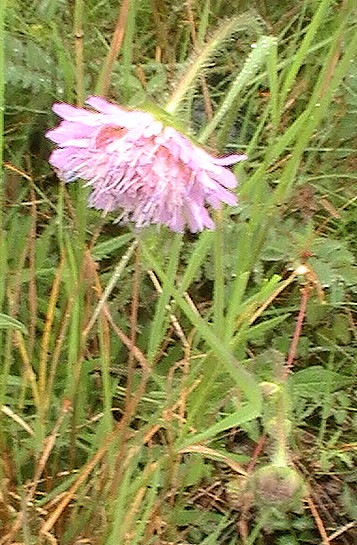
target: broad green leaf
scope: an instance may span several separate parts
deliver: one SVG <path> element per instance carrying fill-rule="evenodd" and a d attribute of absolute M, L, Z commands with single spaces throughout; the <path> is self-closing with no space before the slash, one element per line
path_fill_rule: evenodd
<path fill-rule="evenodd" d="M 298 371 L 291 376 L 289 381 L 295 394 L 305 397 L 315 397 L 332 390 L 337 390 L 351 383 L 351 379 L 348 377 L 327 369 L 321 366 L 314 366 Z"/>

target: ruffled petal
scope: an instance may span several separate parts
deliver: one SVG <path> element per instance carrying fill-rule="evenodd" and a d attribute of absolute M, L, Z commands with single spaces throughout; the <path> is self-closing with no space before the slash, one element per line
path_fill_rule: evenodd
<path fill-rule="evenodd" d="M 243 154 L 238 155 L 234 154 L 235 155 L 230 155 L 225 157 L 215 158 L 214 159 L 214 163 L 221 166 L 225 166 L 235 164 L 238 162 L 244 161 L 248 158 L 247 155 Z"/>
<path fill-rule="evenodd" d="M 109 102 L 103 98 L 98 96 L 89 96 L 85 102 L 94 109 L 103 114 L 116 115 L 120 115 L 126 111 L 118 105 L 112 104 L 114 103 Z"/>
<path fill-rule="evenodd" d="M 100 97 L 92 96 L 86 102 L 96 112 L 64 104 L 55 104 L 52 109 L 64 119 L 57 127 L 47 132 L 46 136 L 59 146 L 51 154 L 49 161 L 55 167 L 60 178 L 68 183 L 82 177 L 92 189 L 89 199 L 89 206 L 107 211 L 121 210 L 125 220 L 131 219 L 139 229 L 149 224 L 164 224 L 174 231 L 183 232 L 186 223 L 192 232 L 215 228 L 206 206 L 220 209 L 222 202 L 232 206 L 237 205 L 237 196 L 227 189 L 237 187 L 236 176 L 225 166 L 244 160 L 246 155 L 232 155 L 225 157 L 215 157 L 196 145 L 172 127 L 165 126 L 148 112 L 126 110 Z"/>

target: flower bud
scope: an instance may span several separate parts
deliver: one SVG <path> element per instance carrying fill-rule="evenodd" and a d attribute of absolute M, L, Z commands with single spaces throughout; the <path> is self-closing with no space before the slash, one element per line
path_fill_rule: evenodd
<path fill-rule="evenodd" d="M 304 491 L 304 485 L 302 477 L 292 468 L 285 466 L 278 466 L 271 464 L 255 470 L 251 477 L 250 485 L 253 490 L 257 503 L 267 506 L 282 508 L 287 510 L 293 507 L 301 501 Z"/>

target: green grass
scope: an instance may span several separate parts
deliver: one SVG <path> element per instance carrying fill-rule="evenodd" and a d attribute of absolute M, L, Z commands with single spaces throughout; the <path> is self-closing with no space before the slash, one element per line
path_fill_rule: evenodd
<path fill-rule="evenodd" d="M 355 485 L 357 427 L 356 404 L 356 195 L 355 158 L 357 129 L 356 39 L 357 14 L 353 1 L 243 2 L 232 10 L 232 2 L 200 0 L 185 3 L 122 1 L 120 10 L 105 2 L 65 2 L 40 0 L 32 5 L 8 0 L 5 16 L 5 106 L 3 203 L 0 237 L 0 461 L 0 543 L 117 544 L 277 545 L 320 544 L 341 530 L 341 544 L 356 540 L 357 491 Z M 63 187 L 47 164 L 49 146 L 42 134 L 57 122 L 49 110 L 54 101 L 77 103 L 97 91 L 115 101 L 137 109 L 151 102 L 164 109 L 198 141 L 218 154 L 246 152 L 249 160 L 237 166 L 239 206 L 215 214 L 216 231 L 178 235 L 150 226 L 139 235 L 86 206 L 88 191 L 79 183 Z"/>

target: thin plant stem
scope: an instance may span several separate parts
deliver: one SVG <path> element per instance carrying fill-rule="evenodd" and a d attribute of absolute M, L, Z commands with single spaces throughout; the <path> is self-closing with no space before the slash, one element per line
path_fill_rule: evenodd
<path fill-rule="evenodd" d="M 216 332 L 217 336 L 223 336 L 224 332 L 224 309 L 225 305 L 224 280 L 224 237 L 223 226 L 222 211 L 218 210 L 215 217 L 216 223 L 214 247 L 214 267 L 215 271 L 214 284 L 214 288 L 213 309 Z"/>
<path fill-rule="evenodd" d="M 314 519 L 322 540 L 321 545 L 330 545 L 331 541 L 328 536 L 323 522 L 313 501 L 311 497 L 307 497 L 306 501 L 307 501 L 310 510 L 314 518 Z"/>
<path fill-rule="evenodd" d="M 110 375 L 110 357 L 111 353 L 110 349 L 111 343 L 109 324 L 108 320 L 104 313 L 101 313 L 98 320 L 99 332 L 99 341 L 101 357 L 102 378 L 103 390 L 103 398 L 104 412 L 107 432 L 111 431 L 112 427 L 112 395 Z"/>
<path fill-rule="evenodd" d="M 114 63 L 119 53 L 123 42 L 125 31 L 126 21 L 130 10 L 131 0 L 123 0 L 122 2 L 113 37 L 99 80 L 97 87 L 98 93 L 104 96 L 107 95 L 109 87 L 111 73 L 112 73 Z"/>
<path fill-rule="evenodd" d="M 120 436 L 118 433 L 119 441 L 120 441 L 116 459 L 116 474 L 113 480 L 111 495 L 114 495 L 120 481 L 123 475 L 123 463 L 128 447 L 128 443 L 126 439 L 130 431 L 129 428 L 129 424 L 142 397 L 145 392 L 148 380 L 150 375 L 144 371 L 143 371 L 140 383 L 134 395 L 129 401 L 127 405 L 120 421 Z"/>
<path fill-rule="evenodd" d="M 49 386 L 52 388 L 52 380 L 49 385 L 47 382 L 47 364 L 50 351 L 49 352 L 50 342 L 50 334 L 52 329 L 55 313 L 55 308 L 59 295 L 60 283 L 62 279 L 63 265 L 63 260 L 62 258 L 57 269 L 50 295 L 41 345 L 41 351 L 38 375 L 39 379 L 39 391 L 42 401 L 43 399 L 42 409 L 45 415 L 49 403 L 47 401 L 50 395 Z"/>
<path fill-rule="evenodd" d="M 115 323 L 110 313 L 106 304 L 104 304 L 103 308 L 103 312 L 107 318 L 114 332 L 121 341 L 127 348 L 130 351 L 132 351 L 133 355 L 144 371 L 144 372 L 149 373 L 151 369 L 151 367 L 145 356 L 137 346 L 133 345 L 130 339 Z M 96 284 L 99 288 L 99 280 L 100 279 L 96 278 Z"/>
<path fill-rule="evenodd" d="M 48 375 L 46 390 L 46 394 L 45 399 L 43 403 L 45 407 L 44 407 L 43 411 L 47 411 L 50 403 L 52 388 L 54 383 L 59 362 L 60 361 L 61 351 L 63 347 L 68 329 L 69 324 L 71 315 L 71 311 L 74 304 L 74 297 L 71 297 L 67 303 L 62 314 L 60 323 L 60 327 L 55 343 L 53 350 L 53 354 L 50 365 Z M 63 257 L 62 260 L 63 263 Z"/>
<path fill-rule="evenodd" d="M 287 447 L 287 423 L 288 413 L 286 399 L 286 393 L 283 386 L 275 393 L 276 401 L 276 448 L 273 455 L 273 461 L 274 465 L 281 467 L 286 467 L 288 462 Z"/>
<path fill-rule="evenodd" d="M 5 233 L 3 229 L 3 211 L 4 189 L 3 151 L 4 119 L 4 77 L 5 73 L 4 60 L 4 46 L 5 16 L 6 0 L 0 1 L 0 311 L 2 310 L 5 298 L 6 290 L 6 285 L 7 259 Z M 7 384 L 7 379 L 10 368 L 10 357 L 4 357 L 3 362 L 3 368 L 0 379 L 0 404 L 2 405 L 4 400 Z M 0 350 L 4 355 L 11 350 L 9 337 L 7 336 L 8 342 L 7 348 L 4 334 L 0 331 Z M 2 419 L 0 415 L 0 447 L 3 452 L 4 443 L 3 439 L 4 431 L 2 425 Z M 5 482 L 3 471 L 3 464 L 0 462 L 0 481 Z M 3 496 L 3 487 L 1 484 L 0 488 L 0 492 Z"/>
<path fill-rule="evenodd" d="M 133 347 L 136 343 L 139 300 L 140 274 L 140 245 L 138 245 L 135 250 L 134 271 L 133 278 L 132 299 L 131 303 L 130 326 L 131 331 L 130 338 Z M 128 369 L 125 404 L 127 405 L 131 396 L 132 388 L 134 365 L 135 358 L 134 356 L 133 349 L 129 350 L 128 365 Z"/>
<path fill-rule="evenodd" d="M 29 336 L 29 355 L 32 356 L 35 345 L 36 333 L 37 299 L 36 270 L 36 241 L 37 219 L 37 210 L 35 193 L 33 180 L 30 184 L 31 209 L 32 223 L 29 235 L 29 267 L 30 271 L 29 288 L 29 307 L 30 313 Z"/>
<path fill-rule="evenodd" d="M 301 299 L 299 312 L 293 337 L 289 352 L 288 357 L 285 368 L 283 379 L 286 380 L 291 370 L 293 362 L 295 357 L 298 344 L 299 338 L 301 334 L 303 322 L 306 312 L 307 303 L 309 296 L 310 289 L 307 283 L 302 289 L 302 295 Z"/>
<path fill-rule="evenodd" d="M 309 269 L 304 265 L 299 265 L 291 274 L 288 278 L 281 283 L 281 284 L 274 292 L 259 308 L 253 315 L 249 320 L 249 324 L 253 324 L 257 319 L 271 303 L 287 286 L 291 284 L 297 275 L 304 275 L 308 273 Z"/>
<path fill-rule="evenodd" d="M 201 87 L 204 104 L 206 114 L 209 121 L 211 121 L 213 117 L 213 110 L 208 87 L 204 74 L 201 74 Z M 195 48 L 198 48 L 199 44 L 196 28 L 191 0 L 186 0 L 186 6 L 188 18 L 190 25 L 190 27 L 192 42 Z M 210 142 L 213 147 L 215 147 L 216 143 L 213 134 Z"/>
<path fill-rule="evenodd" d="M 0 237 L 2 236 L 2 227 L 3 193 L 4 189 L 3 182 L 4 179 L 3 174 L 3 145 L 4 123 L 4 76 L 5 72 L 4 61 L 4 36 L 5 16 L 6 0 L 2 0 L 0 3 Z M 2 239 L 0 238 L 0 243 Z"/>
<path fill-rule="evenodd" d="M 74 13 L 74 29 L 75 47 L 76 81 L 76 101 L 78 106 L 82 106 L 84 102 L 84 52 L 83 35 L 84 37 L 83 28 L 84 0 L 75 0 Z"/>
<path fill-rule="evenodd" d="M 22 333 L 19 331 L 15 331 L 14 335 L 15 337 L 15 343 L 19 351 L 23 365 L 23 368 L 25 377 L 30 384 L 32 392 L 34 403 L 36 407 L 37 411 L 39 411 L 40 405 L 40 398 L 39 393 L 38 386 L 35 373 L 31 364 L 31 362 Z"/>
<path fill-rule="evenodd" d="M 252 472 L 257 461 L 258 457 L 261 453 L 265 445 L 266 441 L 266 437 L 265 435 L 261 435 L 258 440 L 254 449 L 251 459 L 247 468 L 247 472 L 248 474 Z"/>
<path fill-rule="evenodd" d="M 102 308 L 106 302 L 116 284 L 124 270 L 134 251 L 138 243 L 138 240 L 134 240 L 128 250 L 123 256 L 119 263 L 116 267 L 112 276 L 109 282 L 104 291 L 103 295 L 100 300 L 92 315 L 90 320 L 83 332 L 83 337 L 86 337 L 90 331 L 99 315 Z"/>

